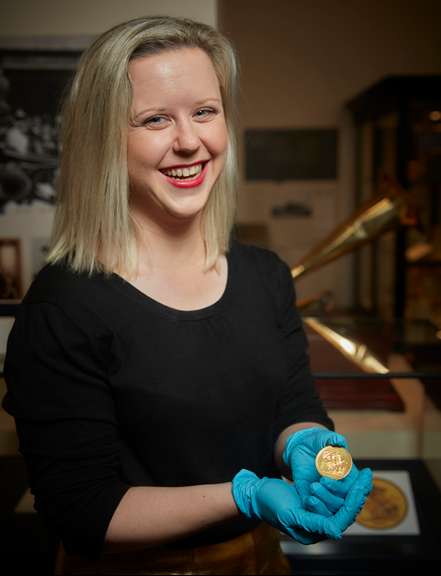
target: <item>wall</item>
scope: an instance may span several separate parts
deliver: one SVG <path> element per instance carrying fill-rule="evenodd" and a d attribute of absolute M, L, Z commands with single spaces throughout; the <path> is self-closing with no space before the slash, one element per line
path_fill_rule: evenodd
<path fill-rule="evenodd" d="M 343 108 L 346 102 L 388 74 L 441 74 L 441 35 L 439 31 L 441 4 L 438 0 L 335 0 L 331 3 L 327 0 L 274 0 L 270 2 L 261 0 L 219 0 L 219 26 L 234 42 L 241 62 L 242 74 L 239 101 L 240 125 L 240 141 L 243 148 L 243 129 L 248 128 L 339 128 L 339 174 L 336 182 L 266 182 L 258 183 L 242 182 L 238 220 L 243 223 L 263 223 L 268 226 L 270 247 L 275 248 L 291 266 L 310 250 L 331 224 L 337 225 L 350 215 L 354 207 L 353 167 L 354 163 L 354 136 L 350 118 Z M 300 298 L 331 287 L 337 293 L 337 306 L 346 307 L 351 304 L 351 255 L 346 257 L 300 279 L 296 285 Z M 324 225 L 299 218 L 274 219 L 269 216 L 271 206 L 280 198 L 295 194 L 308 198 L 318 198 L 328 189 L 332 205 Z M 239 162 L 244 179 L 243 150 Z"/>
<path fill-rule="evenodd" d="M 138 0 L 134 1 L 106 0 L 0 0 L 0 47 L 46 47 L 68 42 L 70 46 L 84 48 L 92 37 L 123 21 L 146 15 L 159 14 L 179 15 L 194 18 L 215 26 L 217 25 L 217 0 Z M 5 214 L 0 214 L 0 238 L 21 238 L 22 285 L 26 291 L 34 276 L 35 251 L 50 235 L 53 217 L 53 208 L 47 203 L 34 203 L 30 206 L 21 205 L 9 206 Z"/>
<path fill-rule="evenodd" d="M 214 26 L 217 24 L 217 0 L 36 0 L 0 0 L 0 36 L 55 35 L 96 35 L 115 25 L 130 19 L 143 16 L 156 14 L 179 15 L 197 19 Z"/>

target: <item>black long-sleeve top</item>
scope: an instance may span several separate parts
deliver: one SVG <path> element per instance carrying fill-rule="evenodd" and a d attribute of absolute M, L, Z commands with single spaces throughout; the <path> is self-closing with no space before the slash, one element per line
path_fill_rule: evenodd
<path fill-rule="evenodd" d="M 197 311 L 177 311 L 155 301 L 118 276 L 74 274 L 62 266 L 46 266 L 37 277 L 21 305 L 8 342 L 5 373 L 8 391 L 2 406 L 15 417 L 22 452 L 28 468 L 37 511 L 57 530 L 68 552 L 97 558 L 114 511 L 130 486 L 182 486 L 228 482 L 243 468 L 254 471 L 258 476 L 280 476 L 274 464 L 274 442 L 287 425 L 309 420 L 333 428 L 316 392 L 306 353 L 307 342 L 295 304 L 295 294 L 289 269 L 274 253 L 233 242 L 228 256 L 228 279 L 224 294 L 215 304 Z M 175 546 L 191 547 L 229 540 L 255 527 L 255 521 L 242 518 L 178 542 Z"/>

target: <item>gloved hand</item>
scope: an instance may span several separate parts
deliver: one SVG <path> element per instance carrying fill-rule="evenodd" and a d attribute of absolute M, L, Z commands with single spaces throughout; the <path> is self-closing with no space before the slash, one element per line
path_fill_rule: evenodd
<path fill-rule="evenodd" d="M 316 513 L 329 517 L 336 513 L 344 503 L 344 499 L 355 480 L 360 474 L 357 468 L 353 464 L 353 468 L 348 476 L 341 480 L 337 480 L 325 477 L 321 477 L 319 482 L 315 482 L 311 483 L 309 489 L 311 495 L 306 498 L 305 509 L 310 511 Z"/>
<path fill-rule="evenodd" d="M 252 472 L 243 470 L 237 474 L 233 480 L 233 496 L 239 509 L 249 518 L 257 518 L 278 529 L 304 544 L 309 544 L 317 542 L 326 538 L 339 539 L 343 531 L 352 523 L 364 504 L 366 498 L 372 487 L 370 470 L 364 469 L 349 490 L 343 504 L 335 515 L 328 517 L 307 511 L 302 507 L 300 498 L 295 487 L 288 483 L 278 479 L 259 478 Z"/>
<path fill-rule="evenodd" d="M 341 480 L 326 479 L 319 474 L 315 464 L 316 456 L 321 449 L 328 445 L 340 446 L 347 449 L 347 444 L 345 438 L 339 434 L 318 427 L 314 427 L 295 432 L 287 440 L 283 456 L 284 463 L 291 468 L 294 482 L 303 506 L 307 510 L 327 516 L 331 516 L 339 510 L 350 488 L 359 476 L 359 472 L 354 463 L 348 476 Z"/>

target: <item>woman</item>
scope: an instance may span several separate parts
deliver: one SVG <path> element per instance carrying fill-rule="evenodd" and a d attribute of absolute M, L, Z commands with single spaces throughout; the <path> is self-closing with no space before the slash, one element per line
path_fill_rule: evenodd
<path fill-rule="evenodd" d="M 315 391 L 289 269 L 272 253 L 228 241 L 234 219 L 236 176 L 233 100 L 236 70 L 234 54 L 227 41 L 209 26 L 178 18 L 156 17 L 136 20 L 117 26 L 96 40 L 82 58 L 65 107 L 62 136 L 63 147 L 58 203 L 48 264 L 38 276 L 22 304 L 10 338 L 5 372 L 9 390 L 3 405 L 15 417 L 37 510 L 56 528 L 71 559 L 59 558 L 59 570 L 65 573 L 289 573 L 289 567 L 278 546 L 279 529 L 305 543 L 340 537 L 362 506 L 370 488 L 370 471 L 355 470 L 342 482 L 320 480 L 315 468 L 315 454 L 326 444 L 346 445 L 344 438 L 335 433 Z M 280 474 L 293 478 L 296 487 L 280 479 Z"/>

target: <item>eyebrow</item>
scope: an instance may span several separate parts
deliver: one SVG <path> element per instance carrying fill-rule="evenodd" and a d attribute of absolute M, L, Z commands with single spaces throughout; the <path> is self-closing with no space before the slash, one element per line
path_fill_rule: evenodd
<path fill-rule="evenodd" d="M 137 113 L 134 117 L 135 119 L 147 113 L 162 114 L 167 112 L 167 108 L 162 108 L 150 107 L 143 110 Z M 208 98 L 199 100 L 195 102 L 195 108 L 203 105 L 207 105 L 210 103 L 216 103 L 220 105 L 222 101 L 218 98 L 214 97 L 212 98 Z"/>

